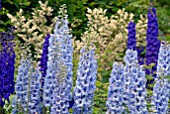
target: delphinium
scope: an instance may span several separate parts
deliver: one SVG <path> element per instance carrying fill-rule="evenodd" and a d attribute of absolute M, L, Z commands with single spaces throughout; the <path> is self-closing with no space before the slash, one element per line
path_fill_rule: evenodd
<path fill-rule="evenodd" d="M 29 81 L 29 94 L 28 109 L 28 113 L 31 114 L 37 114 L 35 113 L 40 114 L 42 114 L 42 102 L 40 98 L 41 98 L 41 90 L 40 92 L 41 88 L 41 83 L 40 83 L 42 75 L 38 68 L 36 68 L 32 67 L 30 72 L 31 72 L 30 78 Z"/>
<path fill-rule="evenodd" d="M 59 74 L 58 74 L 59 72 L 58 71 L 60 66 L 59 63 L 62 62 L 66 67 L 66 71 L 65 84 L 63 92 L 65 92 L 65 94 L 64 98 L 61 98 L 66 100 L 66 105 L 71 99 L 71 91 L 70 93 L 72 86 L 72 51 L 73 53 L 72 43 L 71 39 L 72 35 L 70 35 L 68 25 L 66 5 L 62 5 L 60 9 L 58 18 L 57 19 L 54 31 L 54 34 L 51 35 L 49 42 L 49 46 L 48 51 L 49 51 L 48 56 L 47 69 L 47 73 L 45 78 L 44 87 L 44 91 L 43 96 L 44 104 L 46 107 L 50 107 L 50 106 L 54 107 L 54 105 L 56 105 L 53 101 L 52 103 L 52 98 L 55 102 L 57 100 L 56 97 L 52 97 L 54 96 L 58 96 L 59 93 L 53 93 L 53 90 L 57 87 L 55 83 L 56 82 L 55 80 Z M 67 107 L 66 107 L 64 108 L 69 108 Z M 54 108 L 53 111 L 54 113 Z M 64 109 L 63 112 L 64 114 Z M 62 94 L 61 92 L 60 94 Z M 56 95 L 53 95 L 54 94 Z M 57 113 L 57 110 L 56 111 Z M 61 111 L 62 113 L 62 110 Z"/>
<path fill-rule="evenodd" d="M 152 102 L 155 107 L 156 105 L 156 114 L 166 114 L 168 109 L 168 103 L 170 95 L 170 82 L 166 77 L 166 76 L 170 76 L 170 45 L 166 45 L 165 43 L 162 43 L 159 51 L 158 57 L 157 74 L 156 82 L 154 86 L 153 91 Z"/>
<path fill-rule="evenodd" d="M 42 85 L 44 85 L 44 79 L 46 75 L 47 66 L 48 56 L 48 52 L 49 42 L 50 34 L 46 34 L 48 35 L 45 37 L 44 45 L 43 43 L 43 47 L 42 51 L 43 49 L 42 55 L 40 59 L 40 65 L 39 63 L 41 74 L 42 72 Z"/>
<path fill-rule="evenodd" d="M 47 34 L 47 37 L 46 35 L 45 40 L 43 46 L 43 47 L 42 51 L 43 49 L 42 54 L 40 60 L 40 64 L 39 65 L 42 76 L 41 79 L 40 83 L 41 81 L 41 101 L 43 101 L 43 91 L 44 83 L 44 79 L 46 75 L 47 69 L 48 54 L 49 41 L 50 35 L 51 34 Z"/>
<path fill-rule="evenodd" d="M 73 71 L 72 73 L 73 65 L 72 61 L 73 57 L 73 49 L 72 42 L 71 37 L 72 39 L 72 34 L 70 34 L 70 32 L 68 24 L 69 24 L 68 22 L 68 18 L 66 6 L 64 3 L 60 8 L 59 15 L 55 26 L 54 33 L 54 34 L 59 35 L 61 44 L 62 52 L 61 58 L 63 59 L 63 64 L 66 65 L 67 71 L 66 70 L 67 74 L 65 81 L 66 79 L 66 89 L 67 87 L 66 93 L 69 102 L 72 100 L 72 96 L 71 91 L 70 93 L 73 84 L 72 79 Z"/>
<path fill-rule="evenodd" d="M 87 114 L 92 114 L 92 105 L 93 101 L 94 93 L 96 86 L 95 84 L 96 80 L 97 70 L 97 62 L 95 58 L 95 53 L 94 49 L 85 46 L 85 47 L 82 48 L 80 52 L 81 53 L 79 65 L 78 64 L 77 76 L 76 85 L 74 89 L 74 99 L 73 114 L 82 114 L 80 113 Z"/>
<path fill-rule="evenodd" d="M 29 59 L 25 59 L 23 57 L 21 61 L 20 63 L 21 63 L 18 69 L 18 75 L 16 81 L 15 89 L 16 95 L 13 101 L 13 105 L 12 108 L 13 106 L 12 114 L 17 114 L 19 112 L 27 112 L 28 110 L 28 96 L 29 88 L 28 90 L 29 86 L 29 79 L 30 73 L 31 63 Z"/>
<path fill-rule="evenodd" d="M 4 32 L 0 33 L 0 107 L 3 107 L 6 99 L 9 103 L 9 98 L 10 94 L 13 94 L 14 90 L 14 74 L 15 66 L 14 68 L 15 60 L 14 44 L 13 41 L 14 38 L 13 33 L 13 29 L 14 31 L 13 27 L 11 27 L 8 32 Z"/>
<path fill-rule="evenodd" d="M 66 96 L 68 96 L 66 91 L 67 91 L 68 88 L 67 87 L 66 79 L 67 73 L 67 68 L 65 64 L 60 61 L 59 63 L 58 61 L 58 68 L 56 76 L 54 80 L 54 84 L 55 88 L 54 88 L 52 96 L 53 96 L 52 107 L 50 108 L 51 110 L 50 114 L 69 114 L 68 108 L 69 106 L 68 97 Z"/>
<path fill-rule="evenodd" d="M 145 73 L 142 67 L 138 65 L 137 55 L 137 51 L 131 50 L 128 49 L 124 58 L 125 66 L 124 75 L 125 79 L 124 86 L 124 103 L 125 103 L 127 107 L 129 112 L 132 114 L 138 113 L 141 114 L 148 114 L 148 112 L 146 106 L 146 94 L 147 96 L 145 85 L 146 87 L 146 82 Z"/>
<path fill-rule="evenodd" d="M 134 22 L 129 22 L 127 29 L 128 27 L 128 34 L 127 45 L 127 49 L 131 49 L 136 50 L 136 31 L 135 26 L 136 26 Z"/>
<path fill-rule="evenodd" d="M 151 75 L 153 78 L 153 79 L 148 81 L 147 84 L 147 85 L 149 84 L 153 84 L 154 78 L 156 78 L 156 71 L 157 65 L 158 55 L 160 44 L 160 40 L 158 38 L 158 22 L 157 22 L 158 20 L 156 14 L 156 9 L 154 8 L 149 8 L 148 11 L 148 16 L 147 14 L 148 19 L 147 36 L 146 40 L 147 42 L 146 52 L 145 56 L 146 60 L 146 65 L 149 66 L 150 64 L 154 64 L 151 69 L 149 69 L 147 68 L 145 72 L 146 72 L 147 75 Z M 149 86 L 148 88 L 150 88 Z"/>
<path fill-rule="evenodd" d="M 124 94 L 124 87 L 123 89 L 124 85 L 124 65 L 121 63 L 114 62 L 111 74 L 111 78 L 109 79 L 110 85 L 108 89 L 108 96 L 106 104 L 107 110 L 107 114 L 120 114 L 124 111 L 123 102 L 123 97 L 122 97 Z"/>

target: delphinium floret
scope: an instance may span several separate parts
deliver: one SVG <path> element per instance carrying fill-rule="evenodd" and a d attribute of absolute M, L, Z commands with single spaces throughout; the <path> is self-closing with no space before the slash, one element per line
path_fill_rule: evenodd
<path fill-rule="evenodd" d="M 111 74 L 111 78 L 109 79 L 110 85 L 108 89 L 108 96 L 106 104 L 107 110 L 107 114 L 121 114 L 125 108 L 123 106 L 123 97 L 122 97 L 124 94 L 124 65 L 121 63 L 114 62 Z"/>
<path fill-rule="evenodd" d="M 74 89 L 74 99 L 73 114 L 82 114 L 80 113 L 87 114 L 92 114 L 92 105 L 93 101 L 94 93 L 96 86 L 95 86 L 97 71 L 97 62 L 95 58 L 95 54 L 94 49 L 89 48 L 87 47 L 83 47 L 80 52 L 81 53 L 80 60 L 78 67 L 77 74 L 76 87 Z"/>

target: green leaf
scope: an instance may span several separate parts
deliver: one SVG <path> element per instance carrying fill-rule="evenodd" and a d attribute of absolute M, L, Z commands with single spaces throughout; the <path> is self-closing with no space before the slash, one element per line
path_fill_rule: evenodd
<path fill-rule="evenodd" d="M 101 86 L 103 85 L 101 81 L 96 81 L 96 86 L 100 87 Z"/>
<path fill-rule="evenodd" d="M 150 80 L 154 79 L 152 75 L 146 75 L 146 79 L 149 80 Z"/>

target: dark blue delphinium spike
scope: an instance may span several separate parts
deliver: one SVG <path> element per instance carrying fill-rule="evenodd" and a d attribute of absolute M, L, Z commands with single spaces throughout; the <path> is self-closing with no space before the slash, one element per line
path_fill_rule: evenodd
<path fill-rule="evenodd" d="M 135 26 L 136 26 L 134 22 L 129 22 L 127 29 L 128 27 L 128 36 L 127 45 L 127 49 L 131 49 L 136 50 L 136 31 Z"/>
<path fill-rule="evenodd" d="M 137 47 L 137 48 L 138 62 L 141 66 L 142 65 L 144 64 L 145 55 L 144 54 L 145 47 Z M 142 55 L 142 53 L 143 53 L 143 54 Z"/>
<path fill-rule="evenodd" d="M 147 35 L 146 42 L 147 40 L 146 55 L 145 53 L 146 61 L 146 65 L 150 65 L 152 63 L 156 64 L 153 66 L 151 70 L 150 69 L 146 69 L 146 74 L 148 75 L 152 75 L 154 79 L 156 76 L 156 72 L 155 74 L 156 70 L 158 57 L 158 54 L 160 46 L 160 40 L 158 38 L 158 22 L 157 22 L 158 20 L 156 16 L 156 9 L 154 8 L 150 9 L 152 8 L 149 8 L 148 13 L 148 22 Z M 154 80 L 151 80 L 146 83 L 148 84 L 152 84 Z"/>
<path fill-rule="evenodd" d="M 9 99 L 10 93 L 11 95 L 14 91 L 14 74 L 15 66 L 14 68 L 15 60 L 15 54 L 14 50 L 13 46 L 14 48 L 14 43 L 11 41 L 14 39 L 13 32 L 13 28 L 11 27 L 8 32 L 4 32 L 0 33 L 0 104 L 2 108 L 4 104 L 4 101 L 5 100 L 7 100 L 9 103 Z M 3 100 L 1 99 L 5 99 Z"/>
<path fill-rule="evenodd" d="M 42 86 L 44 86 L 44 78 L 46 75 L 47 66 L 48 56 L 48 52 L 49 42 L 50 34 L 47 34 L 46 38 L 45 36 L 45 41 L 44 42 L 42 55 L 40 59 L 40 65 L 39 63 L 41 74 L 42 72 L 42 81 L 41 79 L 42 83 Z"/>

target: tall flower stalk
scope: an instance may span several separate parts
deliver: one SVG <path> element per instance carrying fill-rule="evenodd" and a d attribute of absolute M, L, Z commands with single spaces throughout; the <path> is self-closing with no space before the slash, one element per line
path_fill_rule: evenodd
<path fill-rule="evenodd" d="M 96 87 L 95 82 L 96 82 L 97 68 L 97 62 L 95 58 L 95 55 L 94 50 L 87 47 L 83 47 L 81 50 L 81 54 L 80 61 L 78 67 L 77 74 L 76 87 L 74 89 L 74 99 L 73 114 L 82 114 L 80 113 L 87 114 L 92 114 L 92 105 L 93 101 L 94 93 Z"/>
<path fill-rule="evenodd" d="M 137 51 L 130 50 L 128 49 L 125 56 L 124 61 L 126 65 L 125 64 L 125 69 L 124 74 L 125 72 L 124 78 L 125 76 L 124 95 L 124 103 L 125 103 L 127 107 L 129 112 L 132 114 L 138 113 L 143 114 L 148 114 L 148 112 L 146 106 L 146 94 L 147 96 L 146 89 L 146 80 L 145 75 L 146 77 L 144 70 L 141 65 L 140 67 L 138 64 L 137 55 Z"/>
<path fill-rule="evenodd" d="M 52 95 L 53 96 L 52 107 L 50 108 L 51 110 L 50 114 L 69 114 L 68 108 L 69 106 L 68 97 L 66 96 L 68 96 L 66 91 L 67 91 L 68 88 L 67 87 L 66 79 L 67 73 L 67 67 L 61 62 L 59 62 L 58 67 L 58 69 L 56 77 L 54 81 L 54 85 L 55 85 L 54 91 Z"/>
<path fill-rule="evenodd" d="M 131 49 L 136 50 L 136 31 L 135 26 L 136 26 L 134 22 L 129 22 L 127 29 L 128 27 L 128 36 L 127 45 L 127 49 Z"/>
<path fill-rule="evenodd" d="M 40 65 L 39 63 L 41 74 L 42 72 L 42 85 L 44 85 L 44 79 L 46 75 L 47 66 L 48 56 L 48 52 L 49 42 L 50 34 L 46 34 L 48 35 L 45 37 L 44 45 L 43 43 L 43 47 L 42 51 L 43 49 L 42 55 L 40 59 Z"/>
<path fill-rule="evenodd" d="M 65 93 L 65 95 L 59 98 L 64 99 L 65 99 L 65 103 L 68 104 L 68 102 L 72 100 L 71 98 L 72 78 L 72 66 L 73 68 L 72 59 L 72 53 L 73 51 L 71 37 L 72 39 L 72 36 L 69 31 L 68 24 L 66 5 L 62 5 L 60 9 L 58 18 L 57 19 L 54 31 L 54 34 L 51 35 L 49 42 L 49 46 L 48 51 L 49 51 L 48 55 L 47 72 L 45 79 L 44 88 L 44 95 L 43 93 L 44 104 L 47 108 L 48 107 L 52 106 L 52 108 L 54 114 L 56 110 L 56 114 L 59 110 L 56 108 L 54 108 L 56 104 L 56 102 L 51 101 L 53 100 L 55 101 L 59 99 L 58 98 L 53 96 L 59 96 L 63 93 Z M 62 82 L 65 83 L 63 88 L 65 89 L 60 92 L 55 92 L 57 91 L 56 88 L 58 88 L 58 85 L 56 85 L 57 81 L 56 80 L 57 77 L 57 80 L 60 73 L 60 67 L 62 62 L 66 68 L 66 75 L 64 79 L 66 81 Z M 67 106 L 61 109 L 60 108 L 60 113 L 68 113 L 68 109 L 69 105 L 65 105 Z"/>
<path fill-rule="evenodd" d="M 41 87 L 42 87 L 40 82 L 42 77 L 42 75 L 38 68 L 32 68 L 30 72 L 31 72 L 29 86 L 29 97 L 28 110 L 29 114 L 36 114 L 34 113 L 42 114 L 42 102 L 40 98 L 41 98 Z"/>
<path fill-rule="evenodd" d="M 28 100 L 29 88 L 28 90 L 29 86 L 29 78 L 30 74 L 31 62 L 29 60 L 22 58 L 21 63 L 21 64 L 18 69 L 18 75 L 16 81 L 15 89 L 16 93 L 16 95 L 13 101 L 13 105 L 12 108 L 13 106 L 12 114 L 17 114 L 19 112 L 27 112 L 28 110 L 28 104 L 29 100 L 28 102 L 29 98 Z"/>
<path fill-rule="evenodd" d="M 148 11 L 148 16 L 147 14 L 148 20 L 147 36 L 146 41 L 147 41 L 146 54 L 145 53 L 146 60 L 146 65 L 149 65 L 153 63 L 154 64 L 152 68 L 153 69 L 146 69 L 146 73 L 147 75 L 151 75 L 153 78 L 153 80 L 148 81 L 147 84 L 152 84 L 154 80 L 154 78 L 156 78 L 157 65 L 158 55 L 159 50 L 160 46 L 160 40 L 158 38 L 158 22 L 157 22 L 158 20 L 156 14 L 156 9 L 154 8 L 149 8 Z"/>
<path fill-rule="evenodd" d="M 124 109 L 123 105 L 124 101 L 123 103 L 123 97 L 122 97 L 124 94 L 124 65 L 120 63 L 114 62 L 111 74 L 111 78 L 109 79 L 110 85 L 108 89 L 108 98 L 106 103 L 107 109 L 107 114 L 113 113 L 114 114 L 119 114 L 123 113 Z"/>
<path fill-rule="evenodd" d="M 12 114 L 22 113 L 24 112 L 25 114 L 42 113 L 42 104 L 40 100 L 40 98 L 41 82 L 40 84 L 41 76 L 42 76 L 38 68 L 35 69 L 35 68 L 30 60 L 31 59 L 26 59 L 22 58 L 21 63 L 21 64 L 18 69 L 18 74 L 16 82 L 15 90 L 16 92 L 16 96 L 14 98 L 12 106 L 13 107 Z"/>
<path fill-rule="evenodd" d="M 13 32 L 13 26 L 8 32 L 4 32 L 0 33 L 0 107 L 3 107 L 6 99 L 9 103 L 9 98 L 10 94 L 13 94 L 14 90 L 14 76 L 15 66 L 14 68 L 15 60 L 15 55 L 13 39 L 14 39 Z"/>
<path fill-rule="evenodd" d="M 156 113 L 159 114 L 166 114 L 168 109 L 168 103 L 170 95 L 170 80 L 165 78 L 167 77 L 165 76 L 170 76 L 170 45 L 166 45 L 165 43 L 162 43 L 159 51 L 158 58 L 157 73 L 157 77 L 156 82 L 153 89 L 152 103 L 156 106 Z"/>

